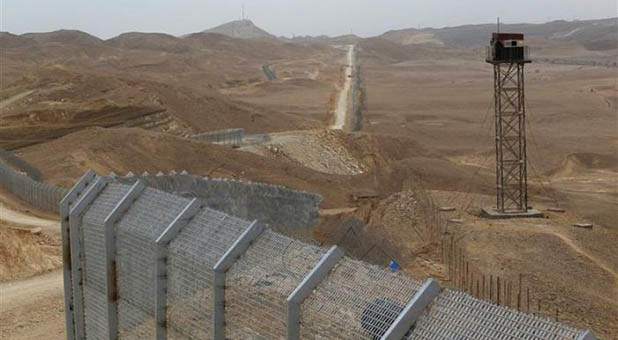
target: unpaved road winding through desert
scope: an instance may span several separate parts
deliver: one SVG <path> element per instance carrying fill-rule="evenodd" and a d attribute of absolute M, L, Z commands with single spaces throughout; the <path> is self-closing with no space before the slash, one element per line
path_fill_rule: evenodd
<path fill-rule="evenodd" d="M 354 55 L 354 45 L 348 45 L 347 63 L 346 67 L 345 76 L 344 86 L 340 93 L 339 93 L 336 110 L 335 111 L 335 123 L 331 125 L 331 129 L 336 130 L 342 130 L 345 124 L 348 107 L 348 102 L 349 94 L 351 86 L 352 78 L 352 74 Z"/>
<path fill-rule="evenodd" d="M 12 225 L 25 226 L 33 228 L 39 227 L 43 230 L 56 234 L 60 234 L 60 222 L 56 220 L 47 219 L 34 216 L 23 212 L 17 211 L 4 204 L 0 199 L 0 220 L 7 222 Z"/>
<path fill-rule="evenodd" d="M 17 340 L 26 339 L 64 339 L 63 287 L 62 270 L 56 270 L 40 275 L 25 279 L 0 283 L 0 334 L 0 338 Z M 20 209 L 14 208 L 15 202 L 6 195 L 0 192 L 0 221 L 12 228 L 27 230 L 40 227 L 45 233 L 60 235 L 60 224 L 58 220 L 36 216 Z"/>
<path fill-rule="evenodd" d="M 15 102 L 26 97 L 34 92 L 34 90 L 30 90 L 15 95 L 11 97 L 4 100 L 0 101 L 0 110 L 1 110 Z"/>

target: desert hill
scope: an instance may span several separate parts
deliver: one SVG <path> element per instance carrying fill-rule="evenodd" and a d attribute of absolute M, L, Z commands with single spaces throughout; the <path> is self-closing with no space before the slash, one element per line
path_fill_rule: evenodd
<path fill-rule="evenodd" d="M 143 50 L 162 51 L 172 53 L 181 53 L 189 51 L 191 47 L 189 46 L 179 38 L 167 34 L 157 33 L 127 32 L 105 41 L 105 44 L 114 47 L 124 49 L 134 49 Z"/>
<path fill-rule="evenodd" d="M 282 160 L 271 160 L 246 152 L 240 152 L 227 147 L 134 128 L 91 128 L 65 136 L 51 142 L 21 149 L 20 155 L 37 167 L 44 169 L 46 181 L 69 187 L 77 177 L 90 168 L 101 174 L 107 174 L 112 171 L 121 174 L 131 171 L 137 174 L 147 171 L 151 173 L 187 170 L 193 174 L 212 177 L 228 177 L 276 184 L 308 190 L 318 188 L 328 201 L 329 205 L 343 204 L 347 199 L 344 191 L 351 191 L 353 187 L 350 179 L 342 176 L 329 176 L 298 165 L 294 165 Z M 333 186 L 333 181 L 339 185 Z"/>
<path fill-rule="evenodd" d="M 276 37 L 262 29 L 258 27 L 250 20 L 245 19 L 243 20 L 238 20 L 226 23 L 216 27 L 205 30 L 202 32 L 209 33 L 215 33 L 224 35 L 236 38 L 246 39 L 259 38 L 274 38 Z"/>
<path fill-rule="evenodd" d="M 49 33 L 30 33 L 19 36 L 8 33 L 0 34 L 3 50 L 0 57 L 2 82 L 0 93 L 1 117 L 0 145 L 12 149 L 45 142 L 90 127 L 137 127 L 184 136 L 206 131 L 242 126 L 249 133 L 263 133 L 293 129 L 309 124 L 317 124 L 314 118 L 298 116 L 298 106 L 276 107 L 243 101 L 244 96 L 224 95 L 220 90 L 258 86 L 266 80 L 261 65 L 285 61 L 286 65 L 309 58 L 328 59 L 339 53 L 327 44 L 313 43 L 300 44 L 270 39 L 240 39 L 214 33 L 198 33 L 180 38 L 165 34 L 130 32 L 105 41 L 79 31 L 63 30 Z M 304 86 L 315 88 L 319 86 L 330 90 L 330 79 L 322 84 L 313 80 Z M 329 95 L 325 93 L 323 107 L 327 105 Z M 313 66 L 308 71 L 315 72 Z"/>
<path fill-rule="evenodd" d="M 58 31 L 39 33 L 26 33 L 21 36 L 23 37 L 32 39 L 42 44 L 54 43 L 67 44 L 86 46 L 100 45 L 104 42 L 102 40 L 94 36 L 84 32 L 76 30 L 58 30 Z"/>
<path fill-rule="evenodd" d="M 501 32 L 520 32 L 532 37 L 541 37 L 553 40 L 573 42 L 581 44 L 592 50 L 609 50 L 617 48 L 618 34 L 618 18 L 609 18 L 609 19 L 574 21 L 559 20 L 541 24 L 501 24 Z M 496 24 L 479 24 L 440 28 L 432 28 L 395 30 L 384 33 L 381 37 L 401 44 L 435 43 L 458 47 L 479 47 L 487 44 L 490 34 L 496 30 Z"/>
<path fill-rule="evenodd" d="M 462 51 L 433 44 L 415 45 L 406 45 L 397 43 L 387 39 L 377 37 L 364 39 L 358 43 L 364 59 L 364 63 L 392 64 L 401 62 L 426 58 L 446 58 L 455 56 L 462 57 L 468 57 L 469 51 Z"/>
<path fill-rule="evenodd" d="M 34 39 L 29 38 L 9 33 L 10 32 L 0 32 L 0 45 L 3 48 L 14 48 L 18 47 L 31 46 L 37 43 Z"/>

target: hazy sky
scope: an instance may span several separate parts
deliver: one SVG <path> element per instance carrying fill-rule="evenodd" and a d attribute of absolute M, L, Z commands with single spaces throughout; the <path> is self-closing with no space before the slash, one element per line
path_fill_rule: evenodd
<path fill-rule="evenodd" d="M 106 39 L 127 31 L 160 32 L 178 35 L 199 31 L 239 18 L 241 5 L 245 4 L 249 19 L 264 29 L 276 35 L 338 35 L 352 32 L 362 36 L 378 35 L 388 30 L 412 27 L 440 27 L 466 24 L 495 22 L 497 15 L 504 22 L 542 22 L 558 19 L 570 20 L 615 17 L 617 13 L 617 0 L 611 0 L 440 0 L 230 0 L 209 1 L 203 0 L 0 0 L 1 12 L 0 30 L 15 33 L 50 31 L 60 29 L 79 29 Z"/>

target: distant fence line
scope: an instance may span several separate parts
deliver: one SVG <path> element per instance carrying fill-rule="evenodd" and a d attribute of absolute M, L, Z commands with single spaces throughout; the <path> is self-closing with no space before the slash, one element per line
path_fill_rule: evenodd
<path fill-rule="evenodd" d="M 210 208 L 241 218 L 252 220 L 256 219 L 282 233 L 305 239 L 311 239 L 311 227 L 317 223 L 319 216 L 319 206 L 323 199 L 321 195 L 313 193 L 291 189 L 283 186 L 221 178 L 211 178 L 191 175 L 184 171 L 178 173 L 173 171 L 168 174 L 159 173 L 155 175 L 145 173 L 140 176 L 131 175 L 117 178 L 124 183 L 132 183 L 141 178 L 151 187 L 186 197 L 199 197 Z"/>
<path fill-rule="evenodd" d="M 11 168 L 4 164 L 0 164 L 0 184 L 7 190 L 31 205 L 46 211 L 54 212 L 58 212 L 59 202 L 66 193 L 66 189 L 50 184 L 39 182 Z"/>
<path fill-rule="evenodd" d="M 263 66 L 262 64 L 262 69 L 265 75 L 269 81 L 276 80 L 277 78 L 275 73 L 268 64 L 264 64 Z"/>
<path fill-rule="evenodd" d="M 211 131 L 202 133 L 191 136 L 191 138 L 207 141 L 212 143 L 228 145 L 239 145 L 243 142 L 244 136 L 244 128 L 233 128 L 229 129 Z"/>
<path fill-rule="evenodd" d="M 475 339 L 581 340 L 589 333 L 543 318 L 523 313 L 477 299 L 464 293 L 441 288 L 431 279 L 421 283 L 404 274 L 346 257 L 336 246 L 328 249 L 289 238 L 270 230 L 258 221 L 250 222 L 210 209 L 199 199 L 178 196 L 149 187 L 141 180 L 127 185 L 111 179 L 84 176 L 63 202 L 63 224 L 65 263 L 65 305 L 68 339 L 213 339 L 217 340 L 272 339 L 359 339 L 368 340 L 423 339 L 442 340 L 462 338 Z"/>
<path fill-rule="evenodd" d="M 11 152 L 4 149 L 0 147 L 0 159 L 4 161 L 7 165 L 11 165 L 21 170 L 31 178 L 39 182 L 41 178 L 41 172 L 35 167 L 28 163 L 28 162 L 17 156 Z"/>
<path fill-rule="evenodd" d="M 468 293 L 480 299 L 487 300 L 498 305 L 514 308 L 519 311 L 552 317 L 559 322 L 561 314 L 559 307 L 552 308 L 543 302 L 552 298 L 546 300 L 535 291 L 531 289 L 527 277 L 519 273 L 511 273 L 510 277 L 517 276 L 514 280 L 492 273 L 485 272 L 471 263 L 468 255 L 462 245 L 462 240 L 448 233 L 448 229 L 459 223 L 455 221 L 453 212 L 438 211 L 438 226 L 442 233 L 440 241 L 440 252 L 441 260 L 446 268 L 446 281 L 450 281 L 451 287 Z"/>
<path fill-rule="evenodd" d="M 319 215 L 319 206 L 323 199 L 320 195 L 313 193 L 291 189 L 283 186 L 221 178 L 210 178 L 191 175 L 184 171 L 180 172 L 172 171 L 167 174 L 159 173 L 155 175 L 145 173 L 138 177 L 130 173 L 126 176 L 118 176 L 112 173 L 109 177 L 113 177 L 123 183 L 134 183 L 138 178 L 143 180 L 150 186 L 168 192 L 188 197 L 199 197 L 210 207 L 234 216 L 247 219 L 258 219 L 278 231 L 304 239 L 311 239 L 312 228 L 317 222 Z M 7 190 L 28 203 L 36 207 L 47 211 L 58 212 L 59 203 L 68 190 L 51 184 L 38 182 L 5 165 L 0 162 L 0 184 Z"/>

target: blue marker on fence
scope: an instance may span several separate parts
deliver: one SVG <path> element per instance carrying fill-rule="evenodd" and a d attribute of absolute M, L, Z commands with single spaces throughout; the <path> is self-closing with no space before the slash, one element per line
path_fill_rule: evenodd
<path fill-rule="evenodd" d="M 393 271 L 397 271 L 401 269 L 398 263 L 393 260 L 391 260 L 389 264 L 389 268 Z"/>

